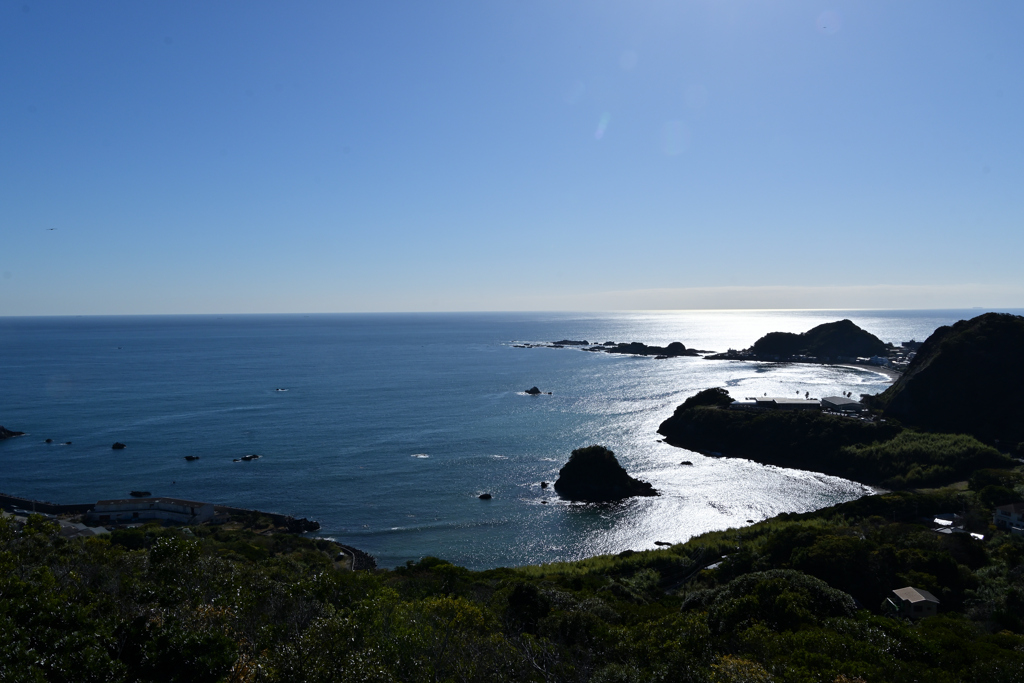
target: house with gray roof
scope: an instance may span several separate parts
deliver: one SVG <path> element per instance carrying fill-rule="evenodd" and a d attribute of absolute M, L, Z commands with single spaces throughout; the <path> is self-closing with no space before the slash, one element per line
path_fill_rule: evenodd
<path fill-rule="evenodd" d="M 890 610 L 895 612 L 899 616 L 914 619 L 918 619 L 936 615 L 939 601 L 936 597 L 927 590 L 909 587 L 894 590 L 886 602 Z"/>

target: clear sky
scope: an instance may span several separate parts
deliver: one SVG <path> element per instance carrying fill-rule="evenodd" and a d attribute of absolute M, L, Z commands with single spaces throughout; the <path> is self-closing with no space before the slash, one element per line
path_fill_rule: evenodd
<path fill-rule="evenodd" d="M 186 2 L 75 2 L 16 0 L 0 3 L 0 315 L 140 313 L 717 308 L 899 308 L 1024 306 L 1024 2 L 881 1 L 831 2 L 704 1 Z"/>

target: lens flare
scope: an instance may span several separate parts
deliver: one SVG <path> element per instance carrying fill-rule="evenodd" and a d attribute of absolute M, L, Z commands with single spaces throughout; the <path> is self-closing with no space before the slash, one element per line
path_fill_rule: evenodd
<path fill-rule="evenodd" d="M 596 140 L 602 140 L 610 123 L 610 114 L 606 112 L 607 113 L 602 114 L 600 118 L 594 135 Z"/>

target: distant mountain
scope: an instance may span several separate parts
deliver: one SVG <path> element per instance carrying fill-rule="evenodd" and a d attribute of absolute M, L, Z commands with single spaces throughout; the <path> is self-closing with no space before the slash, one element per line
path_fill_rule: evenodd
<path fill-rule="evenodd" d="M 888 354 L 888 347 L 881 339 L 861 328 L 849 320 L 845 320 L 819 325 L 804 333 L 772 332 L 757 340 L 750 350 L 756 356 L 761 358 L 776 356 L 780 358 L 803 355 L 821 358 L 852 357 L 867 357 Z"/>
<path fill-rule="evenodd" d="M 987 313 L 973 319 L 938 328 L 924 343 L 904 374 L 885 392 L 865 399 L 871 407 L 882 409 L 885 416 L 895 418 L 906 424 L 936 431 L 970 434 L 984 441 L 1012 449 L 1024 440 L 1024 317 L 1006 314 Z"/>

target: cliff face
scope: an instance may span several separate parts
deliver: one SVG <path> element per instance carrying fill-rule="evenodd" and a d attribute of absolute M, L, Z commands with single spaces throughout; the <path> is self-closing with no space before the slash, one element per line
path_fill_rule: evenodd
<path fill-rule="evenodd" d="M 798 355 L 807 355 L 821 358 L 852 357 L 883 355 L 887 353 L 887 345 L 881 340 L 847 319 L 817 326 L 801 334 L 782 332 L 772 332 L 759 339 L 750 349 L 756 356 L 777 356 L 784 357 Z"/>
<path fill-rule="evenodd" d="M 897 419 L 906 424 L 936 431 L 966 433 L 987 442 L 1013 448 L 1024 439 L 1024 317 L 1006 314 L 988 313 L 972 319 L 937 329 L 924 343 L 906 371 L 892 386 L 880 395 L 866 398 L 870 406 L 883 409 L 884 415 Z"/>

